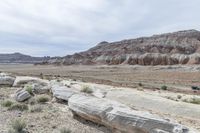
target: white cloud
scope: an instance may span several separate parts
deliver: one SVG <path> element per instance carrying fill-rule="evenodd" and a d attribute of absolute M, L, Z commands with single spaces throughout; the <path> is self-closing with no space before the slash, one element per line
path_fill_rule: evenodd
<path fill-rule="evenodd" d="M 187 1 L 189 0 L 168 0 L 166 1 L 156 0 L 90 0 L 14 0 L 0 0 L 0 53 L 7 51 L 14 52 L 12 51 L 29 53 L 35 55 L 55 55 L 56 53 L 59 55 L 71 54 L 71 53 L 90 48 L 100 41 L 106 40 L 111 41 L 141 36 L 173 31 L 194 28 L 199 29 L 200 18 L 198 13 L 200 12 L 199 4 L 200 4 L 199 0 Z"/>

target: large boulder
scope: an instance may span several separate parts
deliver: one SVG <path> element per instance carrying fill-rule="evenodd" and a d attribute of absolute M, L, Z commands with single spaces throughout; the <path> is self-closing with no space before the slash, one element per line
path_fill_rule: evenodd
<path fill-rule="evenodd" d="M 36 94 L 46 94 L 50 92 L 50 90 L 51 86 L 47 85 L 49 86 L 45 86 L 39 83 L 35 83 L 31 84 L 28 84 L 24 86 L 24 90 L 25 89 L 31 88 L 33 93 Z"/>
<path fill-rule="evenodd" d="M 15 81 L 13 85 L 13 86 L 17 87 L 24 86 L 26 84 L 31 83 L 35 83 L 40 84 L 44 86 L 48 85 L 49 83 L 49 81 L 34 77 L 22 76 L 17 76 Z"/>
<path fill-rule="evenodd" d="M 21 89 L 17 91 L 15 95 L 15 100 L 19 102 L 22 102 L 29 99 L 31 96 L 26 90 L 22 89 Z"/>
<path fill-rule="evenodd" d="M 65 86 L 55 85 L 51 87 L 51 89 L 54 97 L 60 100 L 67 101 L 68 101 L 69 98 L 73 95 L 77 93 L 77 91 L 76 91 L 71 88 Z"/>
<path fill-rule="evenodd" d="M 49 86 L 45 86 L 37 85 L 37 84 L 33 86 L 33 93 L 38 94 L 45 94 L 49 93 L 51 87 Z"/>
<path fill-rule="evenodd" d="M 183 126 L 160 118 L 160 117 L 150 114 L 147 112 L 137 111 L 133 110 L 126 106 L 122 104 L 112 101 L 108 100 L 85 95 L 81 94 L 74 94 L 69 98 L 68 103 L 69 107 L 73 112 L 75 114 L 87 120 L 89 120 L 97 123 L 102 124 L 114 130 L 121 131 L 119 132 L 134 133 L 188 133 L 189 131 L 188 129 Z"/>
<path fill-rule="evenodd" d="M 0 73 L 0 86 L 12 86 L 15 80 L 15 77 L 9 75 L 4 73 Z"/>

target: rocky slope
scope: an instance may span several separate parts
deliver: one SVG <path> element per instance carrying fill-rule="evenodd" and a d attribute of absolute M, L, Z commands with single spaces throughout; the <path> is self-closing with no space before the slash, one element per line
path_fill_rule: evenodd
<path fill-rule="evenodd" d="M 49 57 L 34 57 L 27 55 L 26 55 L 19 53 L 14 53 L 12 54 L 0 54 L 0 63 L 31 63 L 31 64 L 44 62 L 44 61 L 49 59 Z"/>
<path fill-rule="evenodd" d="M 73 54 L 75 55 L 70 55 L 60 58 L 56 58 L 52 59 L 44 63 L 51 64 L 61 64 L 65 65 L 78 64 L 83 64 L 87 65 L 96 64 L 106 64 L 110 65 L 125 64 L 136 65 L 134 64 L 145 65 L 163 65 L 186 64 L 200 64 L 200 32 L 195 30 L 187 30 L 185 31 L 181 31 L 177 32 L 158 35 L 154 35 L 150 37 L 140 37 L 142 38 L 124 40 L 110 43 L 105 41 L 100 43 L 94 47 L 84 52 Z"/>

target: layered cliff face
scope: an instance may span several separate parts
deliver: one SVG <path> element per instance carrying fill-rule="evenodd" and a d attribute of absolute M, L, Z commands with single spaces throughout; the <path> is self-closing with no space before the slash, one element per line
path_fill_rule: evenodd
<path fill-rule="evenodd" d="M 106 42 L 101 42 L 96 46 L 84 52 L 78 53 L 54 60 L 50 60 L 47 62 L 51 63 L 68 65 L 75 64 L 83 64 L 87 65 L 94 64 L 107 64 L 111 65 L 124 64 L 136 65 L 134 64 L 145 65 L 163 65 L 186 64 L 200 64 L 200 32 L 195 30 L 189 30 L 185 31 L 182 31 L 171 33 L 156 35 L 149 37 L 145 37 L 134 39 L 124 40 L 110 43 Z"/>

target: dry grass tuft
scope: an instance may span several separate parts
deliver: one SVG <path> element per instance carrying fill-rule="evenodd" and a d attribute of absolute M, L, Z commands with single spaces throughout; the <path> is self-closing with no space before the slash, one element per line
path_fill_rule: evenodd
<path fill-rule="evenodd" d="M 88 86 L 83 86 L 81 90 L 81 92 L 88 93 L 89 94 L 93 93 L 93 90 Z"/>
<path fill-rule="evenodd" d="M 39 95 L 39 97 L 38 95 L 36 99 L 38 103 L 45 103 L 49 101 L 50 99 L 51 98 L 47 95 Z"/>
<path fill-rule="evenodd" d="M 6 100 L 2 102 L 1 105 L 1 106 L 6 107 L 11 107 L 13 104 L 13 102 L 9 100 Z"/>

